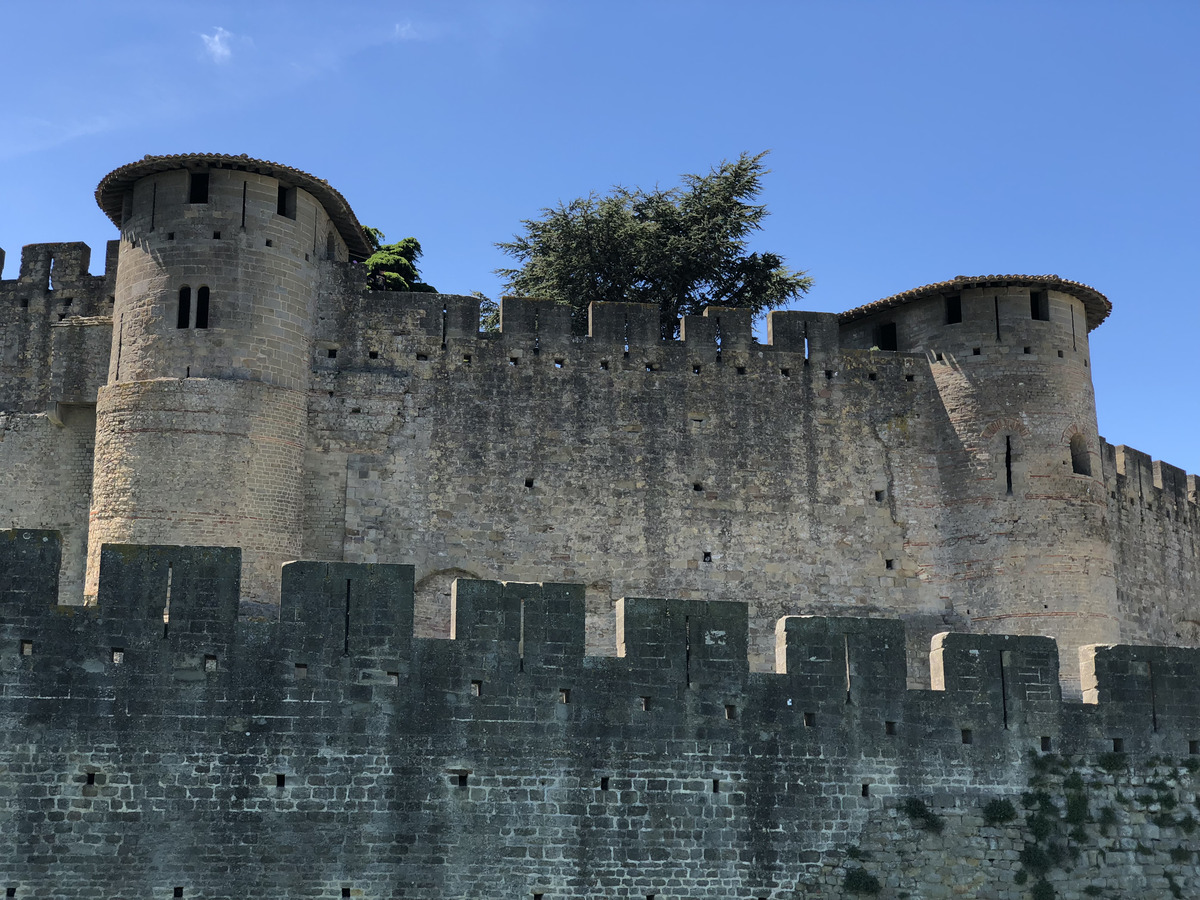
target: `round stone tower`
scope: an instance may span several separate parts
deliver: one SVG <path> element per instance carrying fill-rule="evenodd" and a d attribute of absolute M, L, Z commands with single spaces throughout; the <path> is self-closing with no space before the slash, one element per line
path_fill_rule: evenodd
<path fill-rule="evenodd" d="M 945 602 L 976 631 L 1048 635 L 1057 638 L 1065 681 L 1078 672 L 1078 648 L 1083 644 L 1115 642 L 1119 638 L 1114 555 L 1105 521 L 1106 505 L 1087 334 L 1105 319 L 1112 307 L 1104 296 L 1088 286 L 1051 276 L 984 276 L 929 285 L 841 314 L 842 346 L 926 354 L 939 402 L 929 413 L 939 418 L 940 445 L 933 448 L 939 490 L 923 504 L 934 518 L 935 537 L 928 549 L 928 577 Z"/>
<path fill-rule="evenodd" d="M 307 392 L 318 289 L 325 261 L 363 257 L 370 252 L 361 227 L 343 197 L 322 180 L 286 166 L 247 158 L 207 153 L 145 158 L 107 174 L 96 191 L 98 204 L 121 230 L 108 382 L 99 392 L 86 594 L 95 596 L 102 543 L 180 544 L 239 546 L 243 551 L 242 598 L 249 601 L 278 602 L 279 564 L 299 556 L 301 546 L 302 478 L 307 422 Z"/>

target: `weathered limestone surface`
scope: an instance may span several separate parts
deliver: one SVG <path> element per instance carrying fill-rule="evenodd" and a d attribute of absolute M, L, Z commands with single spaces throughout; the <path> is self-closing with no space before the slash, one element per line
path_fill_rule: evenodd
<path fill-rule="evenodd" d="M 652 595 L 748 604 L 750 669 L 771 670 L 775 621 L 795 613 L 898 616 L 907 624 L 909 684 L 926 685 L 929 638 L 943 629 L 1053 636 L 1062 644 L 1065 683 L 1075 684 L 1078 647 L 1127 640 L 1176 645 L 1197 644 L 1200 514 L 1195 477 L 1097 435 L 1087 335 L 1105 316 L 1108 302 L 1091 288 L 1051 276 L 955 279 L 842 314 L 782 312 L 770 316 L 768 344 L 757 343 L 745 312 L 715 309 L 679 322 L 679 338 L 665 339 L 655 310 L 633 304 L 602 304 L 577 323 L 566 308 L 525 298 L 504 300 L 499 334 L 481 334 L 475 298 L 367 291 L 358 263 L 363 239 L 348 205 L 325 183 L 272 162 L 204 156 L 149 158 L 113 173 L 101 184 L 100 203 L 120 227 L 101 278 L 87 274 L 90 251 L 80 243 L 24 247 L 17 279 L 0 282 L 0 474 L 8 525 L 51 528 L 64 533 L 63 601 L 95 602 L 101 548 L 108 542 L 236 545 L 244 552 L 243 607 L 268 612 L 278 601 L 280 565 L 295 558 L 414 565 L 418 636 L 448 636 L 451 581 L 459 577 L 584 583 L 589 654 L 616 654 L 615 604 L 623 596 Z"/>
<path fill-rule="evenodd" d="M 654 307 L 596 304 L 577 322 L 566 307 L 522 297 L 503 300 L 500 333 L 482 333 L 476 298 L 369 291 L 360 262 L 370 250 L 348 203 L 324 181 L 273 162 L 203 154 L 146 158 L 109 174 L 96 197 L 120 231 L 96 277 L 83 243 L 25 246 L 16 277 L 0 281 L 0 674 L 0 848 L 0 878 L 9 897 L 805 897 L 850 895 L 879 881 L 883 897 L 1058 897 L 1195 895 L 1195 773 L 1199 756 L 1200 500 L 1197 477 L 1098 436 L 1087 337 L 1110 307 L 1095 289 L 1053 276 L 983 276 L 930 285 L 843 313 L 773 312 L 761 345 L 745 311 L 712 308 L 664 330 Z M 994 815 L 1007 798 L 1016 818 Z"/>

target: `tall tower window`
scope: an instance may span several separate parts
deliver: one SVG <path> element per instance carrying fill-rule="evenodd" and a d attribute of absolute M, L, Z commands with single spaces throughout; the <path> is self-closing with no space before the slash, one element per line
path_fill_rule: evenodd
<path fill-rule="evenodd" d="M 278 186 L 277 207 L 277 213 L 282 216 L 292 219 L 296 219 L 296 189 L 293 187 L 288 187 L 281 184 Z"/>
<path fill-rule="evenodd" d="M 179 297 L 176 328 L 181 329 L 187 329 L 190 325 L 191 297 L 191 290 L 189 286 L 182 286 L 179 291 Z"/>
<path fill-rule="evenodd" d="M 875 344 L 878 349 L 884 351 L 896 351 L 898 347 L 896 322 L 882 324 L 877 326 L 875 334 Z"/>
<path fill-rule="evenodd" d="M 194 172 L 189 174 L 189 203 L 207 203 L 209 191 L 209 172 L 198 173 Z"/>
<path fill-rule="evenodd" d="M 207 329 L 209 324 L 210 290 L 208 286 L 200 286 L 196 292 L 194 324 L 192 318 L 192 292 L 190 286 L 182 286 L 179 291 L 179 298 L 176 325 L 177 329 L 186 329 L 192 327 L 199 329 Z"/>
<path fill-rule="evenodd" d="M 198 329 L 207 329 L 209 317 L 209 298 L 210 292 L 208 286 L 200 286 L 197 291 L 195 326 Z"/>
<path fill-rule="evenodd" d="M 1070 448 L 1073 474 L 1091 476 L 1090 454 L 1087 447 L 1086 440 L 1082 434 L 1074 434 L 1070 440 Z"/>
<path fill-rule="evenodd" d="M 957 324 L 962 322 L 962 312 L 961 295 L 954 295 L 945 297 L 945 324 Z"/>
<path fill-rule="evenodd" d="M 1030 298 L 1031 318 L 1034 320 L 1049 321 L 1050 317 L 1047 291 L 1031 291 Z"/>

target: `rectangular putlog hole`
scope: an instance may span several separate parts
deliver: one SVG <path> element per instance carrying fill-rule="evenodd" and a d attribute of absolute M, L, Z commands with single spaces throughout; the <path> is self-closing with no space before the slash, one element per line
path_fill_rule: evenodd
<path fill-rule="evenodd" d="M 602 791 L 608 791 L 610 788 L 610 776 L 602 776 L 600 779 L 600 785 L 599 789 Z"/>
<path fill-rule="evenodd" d="M 965 745 L 969 745 L 973 743 L 973 733 L 971 729 L 962 729 L 961 734 L 961 743 Z"/>
<path fill-rule="evenodd" d="M 897 734 L 897 723 L 894 721 L 885 721 L 885 735 L 893 736 Z"/>
<path fill-rule="evenodd" d="M 470 683 L 470 690 L 471 696 L 480 697 L 482 692 L 482 680 L 472 680 Z"/>
<path fill-rule="evenodd" d="M 1112 738 L 1112 752 L 1124 752 L 1124 743 L 1123 738 Z"/>
<path fill-rule="evenodd" d="M 640 700 L 640 707 L 642 711 L 649 711 L 651 707 L 651 698 L 648 696 L 643 696 L 639 698 Z"/>
<path fill-rule="evenodd" d="M 33 655 L 33 644 L 32 640 L 20 640 L 20 655 L 28 657 Z"/>
<path fill-rule="evenodd" d="M 123 648 L 115 647 L 111 649 L 111 660 L 114 665 L 121 665 L 124 661 L 124 654 L 125 652 Z"/>
<path fill-rule="evenodd" d="M 815 713 L 811 712 L 805 712 L 803 715 L 803 723 L 806 728 L 815 727 L 816 721 Z"/>
<path fill-rule="evenodd" d="M 728 720 L 735 720 L 737 717 L 737 706 L 730 704 L 724 706 L 725 712 L 725 718 Z"/>
<path fill-rule="evenodd" d="M 308 668 L 307 664 L 297 663 L 294 667 L 294 678 L 297 680 L 302 680 L 308 677 Z"/>
<path fill-rule="evenodd" d="M 1041 751 L 1044 752 L 1050 752 L 1052 749 L 1052 740 L 1050 736 L 1042 736 L 1040 741 Z"/>
<path fill-rule="evenodd" d="M 1188 743 L 1188 749 L 1189 755 L 1200 755 L 1200 741 L 1196 740 L 1190 740 Z"/>
<path fill-rule="evenodd" d="M 205 655 L 204 660 L 204 671 L 209 673 L 217 671 L 217 657 L 214 655 Z"/>
<path fill-rule="evenodd" d="M 568 704 L 571 702 L 570 697 L 570 689 L 559 689 L 559 700 L 560 704 Z"/>
<path fill-rule="evenodd" d="M 461 769 L 447 771 L 451 785 L 460 789 L 466 789 L 469 785 L 469 770 Z"/>

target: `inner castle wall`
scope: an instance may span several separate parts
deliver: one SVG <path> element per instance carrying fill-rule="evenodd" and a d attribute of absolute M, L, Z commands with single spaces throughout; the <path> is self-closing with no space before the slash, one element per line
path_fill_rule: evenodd
<path fill-rule="evenodd" d="M 83 245 L 33 245 L 23 252 L 22 275 L 0 283 L 6 359 L 2 501 L 8 525 L 51 528 L 63 534 L 63 601 L 80 602 L 91 509 L 92 553 L 104 542 L 104 517 L 125 509 L 151 538 L 168 521 L 181 542 L 218 543 L 232 535 L 253 555 L 272 515 L 296 546 L 281 550 L 264 543 L 253 602 L 271 601 L 279 563 L 289 557 L 415 565 L 417 634 L 444 638 L 449 628 L 449 586 L 454 577 L 578 580 L 586 585 L 589 653 L 615 654 L 615 602 L 633 592 L 749 603 L 751 668 L 770 669 L 774 623 L 781 615 L 835 612 L 901 616 L 907 624 L 912 685 L 926 684 L 929 637 L 946 628 L 1052 634 L 1065 643 L 1064 672 L 1075 678 L 1074 648 L 1090 641 L 1134 640 L 1175 645 L 1196 643 L 1197 478 L 1129 448 L 1108 446 L 1096 433 L 1081 314 L 1055 293 L 1058 322 L 1024 322 L 1027 289 L 991 290 L 986 302 L 964 302 L 965 328 L 935 349 L 937 303 L 909 306 L 910 350 L 872 350 L 868 325 L 841 326 L 834 314 L 773 313 L 770 343 L 758 344 L 744 315 L 726 310 L 685 321 L 680 340 L 662 340 L 651 310 L 623 303 L 600 306 L 585 337 L 552 304 L 506 298 L 502 334 L 479 334 L 477 300 L 464 297 L 367 292 L 353 263 L 322 260 L 308 360 L 310 387 L 283 405 L 271 384 L 200 376 L 108 382 L 115 249 L 105 276 L 88 276 Z M 103 478 L 95 477 L 94 403 L 101 391 L 144 447 L 132 455 L 108 429 L 102 429 Z M 1038 386 L 1015 418 L 992 414 L 1016 378 Z M 1084 433 L 1092 475 L 1073 473 L 1068 440 Z M 983 341 L 995 321 L 973 315 L 1003 309 L 1004 340 Z M 188 446 L 191 460 L 160 467 L 165 446 Z M 1015 494 L 1004 488 L 1005 439 Z M 1100 633 L 1087 632 L 1089 609 L 1104 623 Z M 146 415 L 164 420 L 147 431 Z"/>

